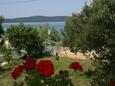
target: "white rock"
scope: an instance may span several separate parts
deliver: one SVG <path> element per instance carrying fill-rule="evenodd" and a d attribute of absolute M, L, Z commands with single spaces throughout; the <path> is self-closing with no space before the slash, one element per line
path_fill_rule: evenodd
<path fill-rule="evenodd" d="M 8 64 L 8 62 L 4 62 L 0 64 L 2 65 L 0 66 L 7 66 Z"/>

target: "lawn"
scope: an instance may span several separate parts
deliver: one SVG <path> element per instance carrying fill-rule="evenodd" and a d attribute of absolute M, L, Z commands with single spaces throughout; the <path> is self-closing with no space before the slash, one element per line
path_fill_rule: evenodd
<path fill-rule="evenodd" d="M 90 83 L 89 82 L 91 79 L 91 77 L 88 77 L 84 74 L 86 70 L 87 71 L 89 69 L 93 70 L 94 68 L 95 67 L 91 64 L 92 62 L 91 60 L 87 59 L 83 60 L 85 59 L 77 59 L 65 58 L 67 57 L 63 58 L 65 57 L 59 59 L 59 61 L 56 60 L 55 57 L 48 57 L 44 58 L 41 59 L 48 59 L 52 61 L 54 65 L 55 69 L 55 74 L 58 74 L 59 70 L 68 70 L 69 72 L 70 74 L 72 70 L 71 69 L 70 71 L 68 67 L 71 62 L 75 61 L 80 62 L 80 63 L 83 67 L 84 68 L 84 72 L 77 74 L 75 72 L 71 75 L 69 77 L 72 81 L 75 86 L 89 86 Z M 13 86 L 13 80 L 11 76 L 11 72 L 13 68 L 20 64 L 22 64 L 23 61 L 21 60 L 16 60 L 11 64 L 9 64 L 11 65 L 7 67 L 7 66 L 4 68 L 0 68 L 0 86 Z M 40 58 L 38 61 L 41 60 Z"/>

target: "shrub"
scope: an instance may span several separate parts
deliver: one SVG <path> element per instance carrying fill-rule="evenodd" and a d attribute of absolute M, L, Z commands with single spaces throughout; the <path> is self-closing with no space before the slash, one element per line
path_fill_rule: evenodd
<path fill-rule="evenodd" d="M 25 77 L 25 82 L 27 86 L 73 86 L 73 85 L 70 79 L 69 78 L 69 74 L 68 70 L 60 70 L 58 74 L 54 74 L 54 67 L 53 63 L 49 60 L 41 60 L 37 63 L 36 64 L 36 60 L 32 57 L 27 56 L 25 59 L 25 62 L 23 63 L 24 64 L 17 67 L 13 70 L 12 75 L 13 79 L 15 79 L 16 80 L 19 76 L 20 78 L 20 73 L 24 70 L 26 71 L 25 74 L 26 72 Z M 74 62 L 70 64 L 69 68 L 75 70 L 76 73 L 77 69 L 82 72 L 83 71 L 83 67 L 78 63 L 80 62 Z M 21 83 L 22 85 L 22 82 Z"/>

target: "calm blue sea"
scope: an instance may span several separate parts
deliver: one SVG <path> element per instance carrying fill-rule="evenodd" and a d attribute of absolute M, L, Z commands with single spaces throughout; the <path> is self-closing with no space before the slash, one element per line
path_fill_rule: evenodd
<path fill-rule="evenodd" d="M 61 30 L 64 28 L 65 22 L 24 22 L 24 24 L 28 25 L 32 25 L 34 27 L 41 25 L 47 24 L 56 28 L 56 30 L 60 31 Z M 2 25 L 5 31 L 7 30 L 10 25 L 19 25 L 21 23 L 3 23 Z"/>

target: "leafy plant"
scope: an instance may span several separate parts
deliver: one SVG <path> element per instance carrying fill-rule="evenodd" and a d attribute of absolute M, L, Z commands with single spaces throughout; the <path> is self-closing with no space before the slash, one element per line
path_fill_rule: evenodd
<path fill-rule="evenodd" d="M 59 74 L 54 75 L 54 67 L 53 63 L 49 60 L 40 60 L 37 64 L 36 61 L 33 57 L 27 56 L 24 63 L 22 64 L 24 65 L 20 65 L 13 70 L 12 73 L 12 77 L 16 80 L 19 76 L 20 78 L 20 73 L 25 70 L 25 82 L 27 86 L 48 86 L 46 85 L 51 86 L 73 86 L 73 82 L 72 84 L 71 79 L 69 79 L 69 72 L 66 70 L 61 70 L 60 69 Z M 82 72 L 83 70 L 82 66 L 78 63 L 80 62 L 74 62 L 70 64 L 69 68 L 73 70 L 77 73 L 76 71 L 79 70 Z"/>
<path fill-rule="evenodd" d="M 87 53 L 88 52 L 95 51 L 95 53 L 93 55 L 93 59 L 95 67 L 96 65 L 95 73 L 96 75 L 91 82 L 92 86 L 109 86 L 111 81 L 114 81 L 115 79 L 115 68 L 114 70 L 115 64 L 115 28 L 114 30 L 115 26 L 115 1 L 113 0 L 93 0 L 93 1 L 90 6 L 86 4 L 83 8 L 81 12 L 76 14 L 75 13 L 66 21 L 64 31 L 64 39 L 63 41 L 65 45 L 66 46 L 70 47 L 73 52 L 77 52 L 79 51 Z"/>
<path fill-rule="evenodd" d="M 9 49 L 4 48 L 3 53 L 3 57 L 9 64 L 12 60 L 12 56 L 10 47 Z"/>
<path fill-rule="evenodd" d="M 38 30 L 32 27 L 33 26 L 29 26 L 22 24 L 18 25 L 14 25 L 13 27 L 13 25 L 9 27 L 9 29 L 7 31 L 7 36 L 9 41 L 11 45 L 11 46 L 15 48 L 19 51 L 22 49 L 25 49 L 28 53 L 32 50 L 36 52 L 37 52 L 41 44 L 39 43 L 41 43 L 38 36 L 36 35 L 38 35 L 37 31 Z"/>

